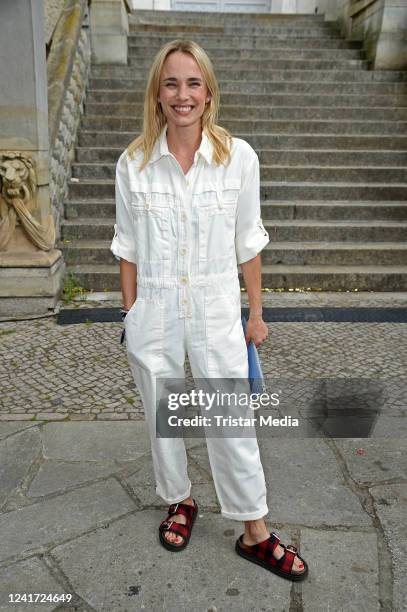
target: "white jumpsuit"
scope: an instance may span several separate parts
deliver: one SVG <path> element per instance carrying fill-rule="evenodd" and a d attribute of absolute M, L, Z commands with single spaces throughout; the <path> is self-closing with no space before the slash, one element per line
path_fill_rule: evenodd
<path fill-rule="evenodd" d="M 183 438 L 156 437 L 156 378 L 184 379 L 184 356 L 188 353 L 193 378 L 248 378 L 247 351 L 241 320 L 240 290 L 237 265 L 253 258 L 270 240 L 262 223 L 260 209 L 259 156 L 244 139 L 233 138 L 230 164 L 217 166 L 212 160 L 212 144 L 204 131 L 191 168 L 185 175 L 176 157 L 168 150 L 166 125 L 145 168 L 140 172 L 141 151 L 137 151 L 135 159 L 130 160 L 124 150 L 116 165 L 116 224 L 111 250 L 115 256 L 137 264 L 137 298 L 125 319 L 127 353 L 131 370 L 142 399 L 150 437 L 157 494 L 168 504 L 179 502 L 190 495 L 191 485 L 187 470 L 187 458 Z M 206 442 L 214 484 L 223 516 L 240 521 L 259 519 L 267 514 L 266 485 L 256 437 L 207 437 Z"/>

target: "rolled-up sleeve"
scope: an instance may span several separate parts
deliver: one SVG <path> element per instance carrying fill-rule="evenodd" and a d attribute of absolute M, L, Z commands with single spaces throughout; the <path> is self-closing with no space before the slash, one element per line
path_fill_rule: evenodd
<path fill-rule="evenodd" d="M 268 233 L 264 227 L 261 218 L 260 195 L 260 173 L 259 160 L 256 152 L 252 148 L 243 162 L 243 171 L 242 182 L 237 205 L 235 240 L 236 259 L 238 264 L 244 263 L 255 257 L 268 243 L 270 239 Z"/>
<path fill-rule="evenodd" d="M 118 260 L 122 258 L 133 263 L 137 263 L 134 227 L 134 220 L 131 213 L 130 206 L 130 192 L 126 150 L 120 157 L 116 165 L 115 184 L 116 222 L 114 225 L 114 236 L 110 248 L 111 251 Z"/>

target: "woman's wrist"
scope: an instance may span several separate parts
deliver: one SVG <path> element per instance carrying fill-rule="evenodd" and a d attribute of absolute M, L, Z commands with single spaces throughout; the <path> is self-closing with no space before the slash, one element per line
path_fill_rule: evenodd
<path fill-rule="evenodd" d="M 254 318 L 258 317 L 262 318 L 263 310 L 262 308 L 258 308 L 251 310 L 250 308 L 249 311 L 249 318 Z"/>
<path fill-rule="evenodd" d="M 123 303 L 121 307 L 121 310 L 124 310 L 129 311 L 132 307 L 134 303 L 136 300 L 136 298 L 130 298 L 130 301 L 129 299 L 123 300 Z"/>

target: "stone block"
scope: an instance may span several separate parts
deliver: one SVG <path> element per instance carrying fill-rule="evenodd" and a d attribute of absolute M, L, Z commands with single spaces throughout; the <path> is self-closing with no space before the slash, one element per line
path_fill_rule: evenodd
<path fill-rule="evenodd" d="M 141 421 L 132 423 L 126 422 L 80 422 L 50 423 L 46 424 L 43 431 L 44 458 L 70 461 L 115 461 L 122 462 L 135 460 L 150 450 L 150 437 L 145 435 L 146 423 Z"/>
<path fill-rule="evenodd" d="M 235 541 L 242 532 L 242 526 L 216 516 L 196 519 L 190 545 L 174 560 L 174 555 L 163 548 L 158 540 L 158 525 L 164 517 L 162 511 L 145 510 L 116 521 L 104 529 L 98 529 L 75 540 L 53 548 L 53 555 L 78 594 L 95 610 L 219 610 L 242 612 L 249 610 L 289 610 L 291 583 L 272 575 L 266 570 L 239 557 L 234 550 Z"/>
<path fill-rule="evenodd" d="M 2 535 L 2 544 L 0 550 L 0 561 L 7 560 L 11 561 L 34 550 L 42 549 L 76 537 L 91 529 L 95 528 L 136 508 L 135 504 L 121 486 L 113 478 L 103 482 L 93 484 L 37 503 L 0 515 L 0 531 Z"/>

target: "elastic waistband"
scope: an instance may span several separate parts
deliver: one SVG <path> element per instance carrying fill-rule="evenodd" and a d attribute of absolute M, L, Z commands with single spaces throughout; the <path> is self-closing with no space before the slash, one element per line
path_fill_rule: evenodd
<path fill-rule="evenodd" d="M 137 275 L 137 285 L 141 287 L 162 288 L 189 287 L 201 287 L 217 285 L 219 283 L 225 283 L 230 282 L 235 283 L 240 281 L 237 273 L 228 272 L 217 274 L 207 275 L 172 277 L 158 278 L 142 276 Z"/>

